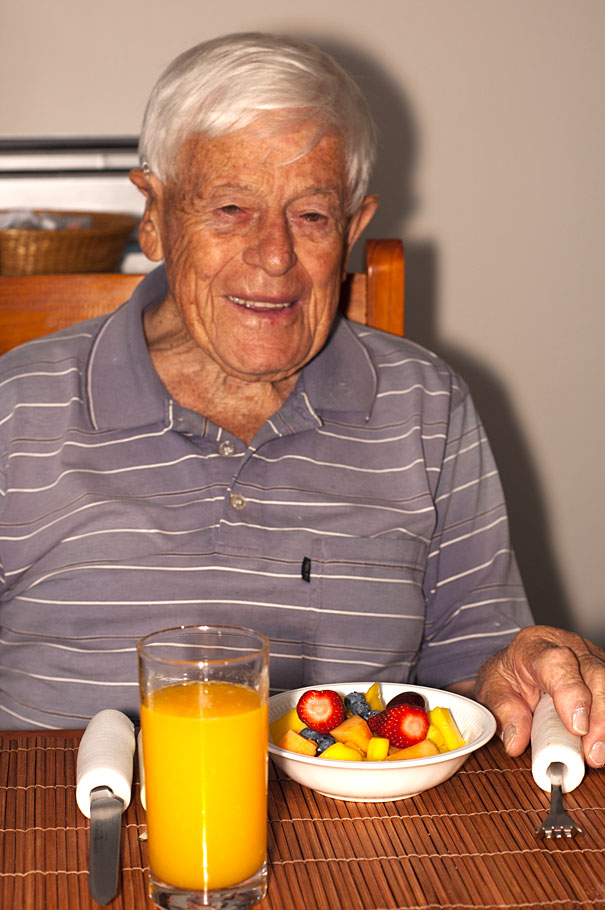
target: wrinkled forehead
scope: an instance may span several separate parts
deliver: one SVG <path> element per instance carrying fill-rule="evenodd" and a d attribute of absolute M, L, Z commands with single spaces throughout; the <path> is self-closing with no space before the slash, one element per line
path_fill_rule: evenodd
<path fill-rule="evenodd" d="M 339 134 L 316 117 L 306 117 L 299 111 L 281 111 L 277 112 L 262 112 L 250 123 L 243 127 L 215 136 L 196 133 L 189 134 L 181 145 L 177 154 L 175 172 L 176 180 L 182 190 L 199 191 L 201 182 L 221 170 L 227 175 L 230 171 L 263 169 L 269 173 L 295 165 L 295 171 L 317 173 L 318 180 L 329 178 L 331 183 L 342 187 L 343 194 L 347 195 L 347 171 L 342 139 Z"/>

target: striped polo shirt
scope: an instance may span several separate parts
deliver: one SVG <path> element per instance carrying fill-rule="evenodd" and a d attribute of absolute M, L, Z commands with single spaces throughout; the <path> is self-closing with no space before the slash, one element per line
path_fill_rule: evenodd
<path fill-rule="evenodd" d="M 142 329 L 142 310 L 160 301 L 167 291 L 162 267 L 146 277 L 129 302 L 109 316 L 82 323 L 9 352 L 0 362 L 0 728 L 84 726 L 96 711 L 113 706 L 136 719 L 138 711 L 136 640 L 154 630 L 182 624 L 227 623 L 253 627 L 271 639 L 270 673 L 272 690 L 340 681 L 412 681 L 439 687 L 473 677 L 481 663 L 531 620 L 511 547 L 502 491 L 492 454 L 465 385 L 447 365 L 415 343 L 338 319 L 326 347 L 303 370 L 294 391 L 248 445 L 171 398 L 153 368 Z"/>

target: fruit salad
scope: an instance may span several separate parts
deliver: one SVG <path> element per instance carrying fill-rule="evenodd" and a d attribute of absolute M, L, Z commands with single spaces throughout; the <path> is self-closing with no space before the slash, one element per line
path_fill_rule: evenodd
<path fill-rule="evenodd" d="M 296 706 L 270 724 L 272 741 L 281 748 L 304 755 L 325 759 L 359 761 L 391 761 L 434 756 L 460 747 L 466 744 L 449 709 L 441 707 L 429 709 L 422 694 L 412 691 L 399 693 L 387 703 L 383 703 L 379 685 L 376 681 L 366 692 L 352 692 L 344 696 L 331 689 L 310 689 L 302 694 Z"/>

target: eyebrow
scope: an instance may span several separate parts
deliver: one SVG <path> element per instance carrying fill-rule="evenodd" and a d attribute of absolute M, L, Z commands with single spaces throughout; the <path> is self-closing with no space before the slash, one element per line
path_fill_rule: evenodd
<path fill-rule="evenodd" d="M 330 194 L 339 195 L 339 191 L 337 187 L 333 186 L 311 185 L 302 190 L 301 195 L 328 195 Z"/>

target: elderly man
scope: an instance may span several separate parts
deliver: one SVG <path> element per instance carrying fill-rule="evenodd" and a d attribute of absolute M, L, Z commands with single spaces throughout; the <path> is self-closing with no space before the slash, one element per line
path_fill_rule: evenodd
<path fill-rule="evenodd" d="M 229 622 L 254 627 L 271 637 L 273 689 L 350 679 L 409 680 L 475 694 L 495 712 L 507 749 L 516 754 L 527 745 L 532 714 L 541 691 L 549 691 L 567 725 L 583 735 L 588 764 L 605 763 L 605 663 L 598 647 L 562 630 L 533 627 L 509 543 L 506 512 L 492 455 L 464 383 L 438 358 L 406 340 L 349 324 L 336 315 L 347 254 L 376 211 L 377 198 L 366 194 L 374 147 L 373 126 L 359 88 L 330 58 L 312 46 L 265 35 L 235 35 L 202 44 L 178 58 L 161 77 L 150 98 L 141 138 L 142 166 L 130 176 L 147 200 L 140 230 L 141 248 L 151 260 L 163 262 L 118 312 L 25 346 L 2 358 L 2 450 L 0 706 L 3 726 L 82 726 L 95 711 L 110 705 L 137 714 L 135 641 L 150 630 L 183 623 Z"/>

